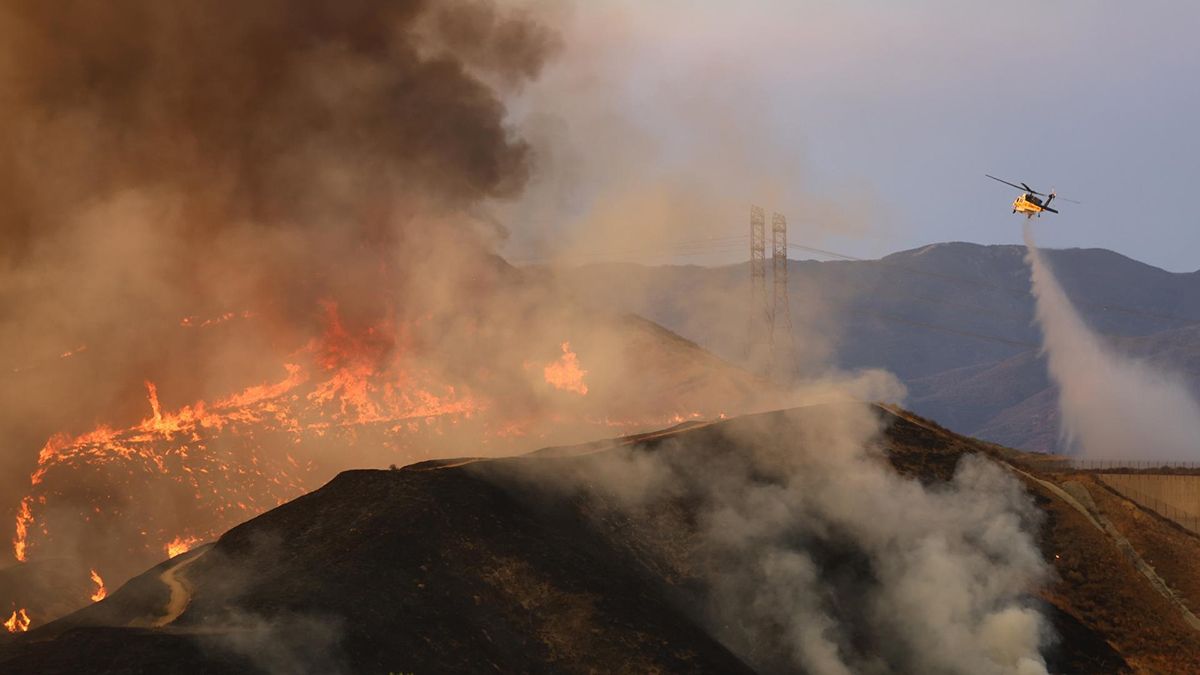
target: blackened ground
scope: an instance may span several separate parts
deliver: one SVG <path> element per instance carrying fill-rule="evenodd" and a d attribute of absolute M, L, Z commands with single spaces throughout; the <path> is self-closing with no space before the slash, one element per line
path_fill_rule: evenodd
<path fill-rule="evenodd" d="M 515 459 L 428 462 L 398 471 L 347 471 L 323 487 L 229 531 L 215 545 L 154 568 L 95 605 L 0 645 L 0 672 L 13 674 L 116 673 L 663 672 L 749 673 L 751 669 L 711 636 L 704 608 L 706 588 L 695 559 L 696 496 L 685 491 L 660 497 L 649 514 L 622 508 L 618 498 L 590 485 L 588 477 L 639 452 L 687 453 L 684 462 L 716 462 L 724 455 L 761 452 L 757 441 L 803 427 L 828 409 L 803 408 L 673 429 L 632 439 L 550 450 Z M 1057 564 L 1061 576 L 1037 598 L 1061 639 L 1046 656 L 1054 673 L 1128 672 L 1121 645 L 1140 645 L 1137 660 L 1170 671 L 1169 663 L 1192 664 L 1196 637 L 1165 618 L 1153 627 L 1119 620 L 1119 615 L 1151 616 L 1164 610 L 1143 579 L 1127 571 L 1122 554 L 1089 529 L 1084 517 L 1031 487 L 1048 518 L 1039 542 L 1048 559 L 1077 542 L 1097 574 L 1079 577 Z M 955 435 L 902 411 L 879 408 L 886 427 L 879 446 L 897 472 L 931 484 L 949 479 L 964 452 L 1012 459 L 997 447 Z M 181 575 L 193 592 L 185 611 L 161 628 L 148 627 L 165 613 L 170 592 L 161 580 L 165 571 L 189 563 Z M 766 658 L 767 670 L 786 670 L 786 660 Z M 871 574 L 855 565 L 840 565 L 851 574 Z M 841 558 L 833 548 L 815 559 Z M 1121 600 L 1115 604 L 1096 599 L 1105 593 Z"/>
<path fill-rule="evenodd" d="M 349 471 L 324 487 L 230 531 L 186 571 L 196 590 L 188 609 L 166 629 L 89 627 L 99 617 L 75 615 L 32 632 L 0 654 L 0 671 L 7 673 L 241 673 L 253 668 L 286 672 L 289 659 L 309 663 L 313 647 L 348 673 L 432 672 L 749 672 L 748 668 L 666 600 L 663 590 L 622 565 L 577 513 L 549 519 L 462 467 L 420 471 Z M 291 645 L 287 641 L 297 626 L 310 632 Z M 135 613 L 154 615 L 156 604 Z M 98 607 L 123 601 L 118 595 Z"/>

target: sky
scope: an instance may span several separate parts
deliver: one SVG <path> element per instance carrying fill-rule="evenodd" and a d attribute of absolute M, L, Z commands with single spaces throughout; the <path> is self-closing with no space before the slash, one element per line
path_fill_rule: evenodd
<path fill-rule="evenodd" d="M 1200 3 L 1171 1 L 1047 0 L 988 3 L 941 0 L 842 0 L 718 2 L 714 0 L 598 0 L 555 8 L 564 35 L 562 51 L 538 82 L 510 94 L 511 121 L 535 148 L 539 172 L 518 202 L 497 206 L 497 217 L 512 231 L 503 251 L 512 259 L 635 259 L 650 262 L 730 262 L 746 257 L 737 243 L 714 255 L 677 255 L 676 242 L 744 235 L 750 202 L 788 216 L 790 240 L 867 258 L 941 241 L 1020 243 L 1020 217 L 1009 213 L 1015 190 L 983 177 L 988 173 L 1081 201 L 1037 222 L 1037 235 L 1046 247 L 1103 247 L 1175 272 L 1200 269 L 1200 232 L 1195 185 L 1200 185 L 1200 87 L 1195 86 L 1200 68 Z"/>

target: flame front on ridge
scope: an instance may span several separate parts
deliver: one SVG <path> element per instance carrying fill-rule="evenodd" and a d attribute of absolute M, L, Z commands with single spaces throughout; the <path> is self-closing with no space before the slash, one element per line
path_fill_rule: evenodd
<path fill-rule="evenodd" d="M 109 517 L 130 520 L 134 506 L 112 502 L 112 495 L 144 494 L 147 489 L 179 504 L 174 510 L 144 509 L 144 522 L 129 524 L 147 551 L 161 551 L 165 540 L 167 553 L 181 552 L 235 524 L 312 489 L 317 465 L 302 453 L 310 445 L 331 434 L 351 442 L 366 431 L 388 438 L 424 429 L 444 418 L 454 420 L 470 417 L 483 406 L 462 386 L 438 385 L 432 375 L 407 363 L 385 326 L 372 327 L 363 338 L 344 329 L 333 303 L 325 303 L 327 330 L 323 338 L 311 340 L 282 363 L 282 379 L 247 387 L 235 394 L 210 402 L 201 400 L 173 410 L 163 406 L 156 383 L 145 382 L 150 415 L 137 424 L 123 429 L 102 425 L 80 436 L 55 435 L 42 447 L 29 487 L 17 510 L 13 548 L 16 559 L 23 562 L 54 533 L 37 515 L 50 501 L 64 497 L 47 478 L 65 471 L 88 471 L 105 486 L 93 503 L 79 507 L 80 518 L 95 525 Z M 180 529 L 192 530 L 187 537 L 176 536 Z M 182 522 L 164 522 L 177 516 Z"/>
<path fill-rule="evenodd" d="M 90 597 L 93 602 L 98 602 L 104 599 L 107 595 L 107 591 L 105 587 L 103 579 L 95 569 L 90 569 L 90 578 L 96 586 L 96 589 Z"/>

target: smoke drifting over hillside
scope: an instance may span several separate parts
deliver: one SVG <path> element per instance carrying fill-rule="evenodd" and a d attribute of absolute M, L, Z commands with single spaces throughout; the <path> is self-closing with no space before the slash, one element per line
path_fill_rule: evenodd
<path fill-rule="evenodd" d="M 516 196 L 532 171 L 531 150 L 509 127 L 498 87 L 515 88 L 537 75 L 560 42 L 554 31 L 527 13 L 472 0 L 446 2 L 353 0 L 335 3 L 305 0 L 73 3 L 70 7 L 18 0 L 0 6 L 0 70 L 5 118 L 0 128 L 0 308 L 1 428 L 5 434 L 0 493 L 14 507 L 28 491 L 35 457 L 40 471 L 71 443 L 52 434 L 89 435 L 96 444 L 77 454 L 86 462 L 106 456 L 110 432 L 147 419 L 169 442 L 194 458 L 214 457 L 191 432 L 180 439 L 160 423 L 187 404 L 204 427 L 200 403 L 299 396 L 293 385 L 315 372 L 332 378 L 308 399 L 356 419 L 382 419 L 378 403 L 362 398 L 364 377 L 388 374 L 386 397 L 410 411 L 474 410 L 462 386 L 466 379 L 524 411 L 537 404 L 522 361 L 552 355 L 564 336 L 558 316 L 526 316 L 540 299 L 504 287 L 506 270 L 491 253 L 504 233 L 479 213 L 486 201 Z M 86 489 L 75 479 L 67 492 L 112 494 L 118 512 L 145 479 L 115 488 L 111 474 Z M 216 462 L 229 467 L 258 461 L 236 448 Z M 163 468 L 160 449 L 124 453 Z M 469 348 L 488 339 L 490 352 Z"/>
<path fill-rule="evenodd" d="M 483 200 L 517 194 L 531 170 L 529 147 L 507 129 L 499 96 L 480 79 L 484 74 L 517 83 L 535 75 L 558 39 L 535 20 L 478 2 L 264 2 L 124 2 L 62 6 L 19 0 L 0 7 L 0 79 L 5 89 L 5 123 L 0 130 L 0 312 L 11 318 L 0 330 L 0 355 L 14 369 L 47 362 L 83 344 L 90 363 L 84 387 L 76 378 L 38 377 L 10 399 L 15 417 L 45 418 L 49 409 L 73 408 L 73 425 L 86 424 L 126 402 L 143 378 L 177 379 L 183 402 L 198 394 L 196 383 L 217 378 L 212 388 L 223 393 L 228 373 L 306 337 L 323 319 L 318 300 L 333 300 L 346 320 L 358 328 L 394 311 L 421 317 L 472 290 L 463 275 L 482 264 L 500 231 L 471 215 Z M 212 360 L 180 365 L 178 326 L 184 316 L 214 317 L 230 311 L 255 315 L 255 334 Z M 470 36 L 470 53 L 460 57 L 452 50 Z M 494 50 L 521 58 L 486 58 Z M 71 403 L 82 397 L 104 405 Z"/>
<path fill-rule="evenodd" d="M 1033 292 L 1037 300 L 1036 315 L 1044 336 L 1044 347 L 1050 374 L 1057 386 L 1062 432 L 1067 446 L 1089 458 L 1102 459 L 1192 461 L 1197 457 L 1197 441 L 1200 437 L 1200 409 L 1183 379 L 1116 352 L 1088 327 L 1073 307 L 1037 248 L 1030 225 L 1026 223 L 1024 232 L 1032 278 Z"/>
<path fill-rule="evenodd" d="M 0 426 L 12 430 L 3 456 L 5 503 L 18 504 L 15 557 L 86 557 L 113 583 L 178 539 L 200 540 L 301 492 L 336 469 L 379 462 L 396 435 L 423 432 L 422 443 L 477 450 L 488 439 L 528 433 L 536 413 L 552 409 L 567 427 L 582 419 L 611 435 L 627 430 L 597 399 L 648 415 L 629 424 L 642 428 L 700 417 L 656 414 L 685 400 L 774 391 L 651 327 L 607 324 L 557 308 L 552 292 L 527 285 L 491 255 L 504 232 L 482 213 L 489 201 L 517 195 L 531 174 L 531 147 L 511 132 L 500 93 L 533 79 L 559 45 L 555 33 L 527 14 L 478 2 L 141 0 L 61 7 L 33 0 L 16 0 L 0 7 L 0 74 L 7 116 L 0 135 L 0 316 L 0 352 L 20 366 L 0 402 Z M 913 671 L 1038 672 L 1040 621 L 1019 599 L 1043 570 L 1029 536 L 1028 506 L 1013 482 L 990 466 L 966 461 L 950 489 L 941 492 L 896 478 L 869 450 L 878 428 L 864 406 L 851 406 L 790 437 L 736 439 L 774 449 L 759 465 L 724 460 L 650 471 L 703 496 L 703 543 L 713 573 L 715 630 L 751 658 L 766 644 L 765 665 L 788 663 L 821 672 L 886 672 L 891 662 Z M 896 395 L 894 379 L 873 372 L 804 396 L 843 399 Z M 868 583 L 831 602 L 841 569 L 806 543 L 820 540 L 868 569 Z M 683 190 L 655 181 L 644 196 L 635 184 L 625 204 L 674 203 Z M 632 471 L 622 489 L 651 482 Z M 70 370 L 45 366 L 81 356 Z M 637 361 L 660 351 L 675 360 Z"/>
<path fill-rule="evenodd" d="M 17 561 L 74 560 L 118 586 L 129 575 L 320 485 L 339 470 L 462 454 L 495 454 L 644 430 L 740 410 L 745 401 L 773 396 L 776 390 L 645 321 L 585 309 L 543 281 L 519 273 L 493 254 L 506 232 L 488 213 L 500 201 L 519 196 L 535 166 L 532 148 L 511 128 L 504 101 L 529 83 L 561 48 L 561 39 L 542 17 L 507 3 L 354 0 L 344 3 L 272 0 L 262 3 L 139 0 L 66 8 L 21 0 L 0 7 L 0 74 L 8 116 L 0 134 L 0 314 L 14 319 L 0 325 L 0 432 L 0 502 L 11 518 L 12 557 Z M 30 606 L 37 624 L 53 612 Z"/>
<path fill-rule="evenodd" d="M 789 425 L 770 415 L 740 419 L 724 425 L 724 436 L 707 447 L 699 441 L 671 441 L 651 451 L 634 451 L 598 460 L 584 473 L 565 477 L 569 488 L 615 495 L 619 510 L 633 516 L 617 522 L 648 522 L 644 536 L 659 543 L 663 557 L 684 576 L 696 575 L 707 588 L 708 622 L 715 635 L 759 672 L 808 672 L 822 675 L 902 673 L 1046 673 L 1041 649 L 1049 640 L 1048 625 L 1027 597 L 1047 576 L 1047 568 L 1032 536 L 1041 518 L 1016 479 L 987 459 L 965 455 L 948 484 L 927 485 L 898 475 L 879 449 L 880 420 L 868 404 L 844 402 L 794 411 Z M 681 549 L 693 551 L 685 563 L 677 561 Z M 839 386 L 830 384 L 825 393 L 834 399 Z M 619 536 L 630 537 L 625 525 Z M 681 503 L 687 515 L 677 516 Z"/>
<path fill-rule="evenodd" d="M 723 570 L 715 575 L 714 613 L 724 623 L 720 633 L 751 656 L 783 647 L 796 665 L 821 674 L 910 672 L 1045 673 L 1040 647 L 1046 632 L 1041 616 L 1021 599 L 1045 576 L 1045 568 L 1030 532 L 1037 521 L 1031 504 L 1018 483 L 989 461 L 965 457 L 948 489 L 936 490 L 898 477 L 882 458 L 867 450 L 875 432 L 865 406 L 844 408 L 842 415 L 797 437 L 770 439 L 784 468 L 779 484 L 762 484 L 751 467 L 730 467 L 712 478 L 713 511 L 707 516 L 709 547 Z"/>
<path fill-rule="evenodd" d="M 522 15 L 507 15 L 481 2 L 264 2 L 118 2 L 69 8 L 21 0 L 0 8 L 0 81 L 4 81 L 6 119 L 0 133 L 0 240 L 6 314 L 21 309 L 21 321 L 1 336 L 7 358 L 21 359 L 43 342 L 56 353 L 87 339 L 92 350 L 109 338 L 130 352 L 159 340 L 157 320 L 177 324 L 180 310 L 203 316 L 250 309 L 286 331 L 320 316 L 315 300 L 328 297 L 361 322 L 427 298 L 415 315 L 444 300 L 430 284 L 480 260 L 500 233 L 470 215 L 482 200 L 515 195 L 530 174 L 530 151 L 505 125 L 505 107 L 476 72 L 518 83 L 534 76 L 558 42 L 551 31 Z M 422 277 L 433 257 L 441 274 Z M 453 49 L 469 42 L 469 51 L 459 57 Z"/>

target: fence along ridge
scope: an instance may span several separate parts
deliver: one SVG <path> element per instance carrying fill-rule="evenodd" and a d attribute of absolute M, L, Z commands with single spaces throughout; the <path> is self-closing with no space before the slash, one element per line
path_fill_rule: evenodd
<path fill-rule="evenodd" d="M 1095 470 L 1100 471 L 1112 469 L 1152 470 L 1157 469 L 1182 469 L 1195 470 L 1200 469 L 1200 461 L 1168 461 L 1146 460 L 1098 459 L 1089 459 L 1073 457 L 1068 457 L 1065 462 L 1072 468 L 1082 470 Z"/>
<path fill-rule="evenodd" d="M 1141 491 L 1131 487 L 1115 484 L 1102 474 L 1098 477 L 1105 485 L 1144 508 L 1154 512 L 1162 517 L 1167 519 L 1196 534 L 1200 534 L 1200 515 L 1185 511 L 1169 503 L 1148 495 Z"/>

